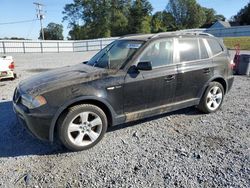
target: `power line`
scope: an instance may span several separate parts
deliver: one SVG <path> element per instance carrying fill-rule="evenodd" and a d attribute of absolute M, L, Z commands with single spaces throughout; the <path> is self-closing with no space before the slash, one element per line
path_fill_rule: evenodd
<path fill-rule="evenodd" d="M 23 23 L 32 22 L 39 20 L 40 19 L 34 19 L 32 20 L 17 21 L 13 22 L 0 23 L 0 25 L 4 25 L 17 24 Z"/>
<path fill-rule="evenodd" d="M 40 3 L 35 2 L 32 4 L 35 4 L 37 8 L 36 10 L 37 12 L 37 17 L 40 21 L 42 36 L 43 41 L 44 39 L 44 34 L 43 25 L 42 21 L 45 17 L 43 10 L 44 5 Z"/>
<path fill-rule="evenodd" d="M 26 38 L 28 39 L 32 32 L 34 28 L 34 25 L 35 21 L 38 21 L 36 20 L 32 22 L 30 26 L 29 31 L 27 33 L 27 37 Z"/>

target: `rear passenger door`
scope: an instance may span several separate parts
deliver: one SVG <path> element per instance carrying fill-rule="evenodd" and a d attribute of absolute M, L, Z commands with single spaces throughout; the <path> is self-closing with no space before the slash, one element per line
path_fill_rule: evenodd
<path fill-rule="evenodd" d="M 212 72 L 212 61 L 209 56 L 206 46 L 207 44 L 205 40 L 201 38 L 186 38 L 180 37 L 178 40 L 178 49 L 179 53 L 177 53 L 178 64 L 177 69 L 178 69 L 177 80 L 177 87 L 175 97 L 175 102 L 188 101 L 186 100 L 194 99 L 194 100 L 198 98 L 199 94 L 203 87 L 211 77 L 213 73 Z"/>

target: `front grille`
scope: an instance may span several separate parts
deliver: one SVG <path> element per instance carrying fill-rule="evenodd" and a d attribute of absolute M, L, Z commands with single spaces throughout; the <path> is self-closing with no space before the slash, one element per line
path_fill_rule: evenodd
<path fill-rule="evenodd" d="M 20 97 L 20 93 L 16 87 L 14 94 L 13 99 L 13 101 L 16 103 L 18 103 L 20 99 L 21 95 Z"/>

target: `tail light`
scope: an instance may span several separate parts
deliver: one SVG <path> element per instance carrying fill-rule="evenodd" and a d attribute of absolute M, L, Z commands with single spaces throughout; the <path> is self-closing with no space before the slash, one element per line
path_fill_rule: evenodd
<path fill-rule="evenodd" d="M 233 60 L 231 60 L 230 63 L 230 69 L 233 70 L 234 70 L 235 66 L 235 64 Z"/>
<path fill-rule="evenodd" d="M 11 70 L 14 70 L 15 66 L 13 61 L 9 66 L 10 71 Z"/>

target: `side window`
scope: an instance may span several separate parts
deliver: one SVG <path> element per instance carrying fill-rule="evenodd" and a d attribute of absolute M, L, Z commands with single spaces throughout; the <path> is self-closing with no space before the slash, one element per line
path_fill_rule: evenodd
<path fill-rule="evenodd" d="M 208 53 L 203 40 L 201 39 L 199 39 L 200 49 L 200 54 L 201 52 L 200 56 L 201 54 L 201 59 L 205 59 L 209 58 Z"/>
<path fill-rule="evenodd" d="M 223 50 L 220 44 L 219 43 L 219 42 L 214 39 L 207 39 L 207 41 L 211 49 L 213 55 L 216 55 L 223 51 Z"/>
<path fill-rule="evenodd" d="M 190 38 L 179 38 L 179 48 L 180 58 L 180 62 L 192 61 L 200 59 L 199 56 L 199 48 L 198 39 Z"/>
<path fill-rule="evenodd" d="M 147 47 L 139 60 L 141 62 L 147 61 L 151 61 L 152 62 L 152 66 L 153 68 L 168 65 L 173 63 L 173 39 L 162 39 L 164 40 L 159 40 L 154 42 Z"/>

